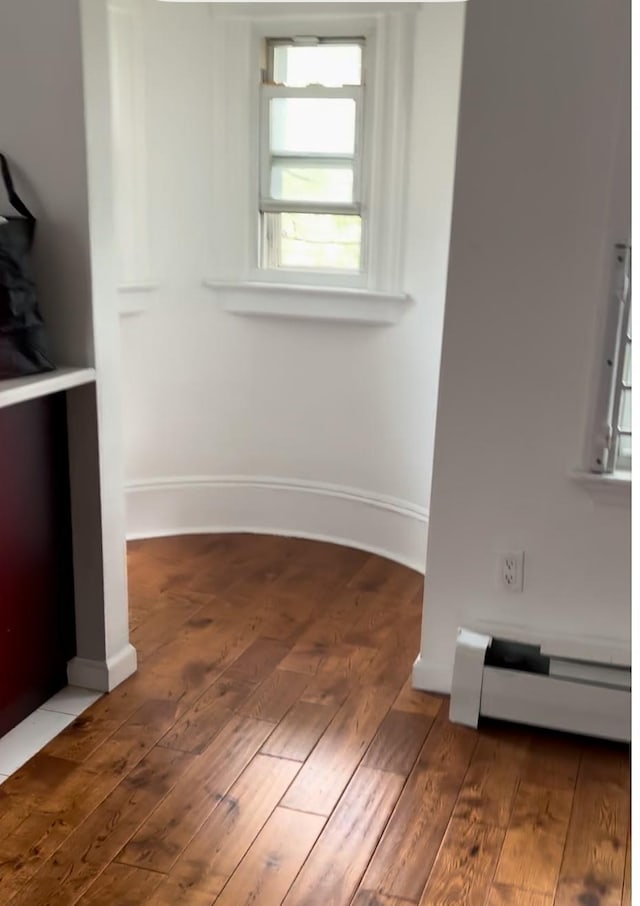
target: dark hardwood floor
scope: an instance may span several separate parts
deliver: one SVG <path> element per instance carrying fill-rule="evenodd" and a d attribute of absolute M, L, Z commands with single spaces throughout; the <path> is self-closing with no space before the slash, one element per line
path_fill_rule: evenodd
<path fill-rule="evenodd" d="M 189 537 L 136 542 L 129 549 L 132 640 L 139 652 L 140 672 L 88 710 L 0 788 L 0 903 L 15 906 L 180 906 L 417 906 L 619 906 L 630 903 L 629 760 L 627 747 L 499 724 L 484 725 L 477 731 L 448 723 L 448 700 L 411 690 L 410 671 L 419 646 L 423 578 L 410 570 L 363 552 L 308 541 L 244 535 Z"/>

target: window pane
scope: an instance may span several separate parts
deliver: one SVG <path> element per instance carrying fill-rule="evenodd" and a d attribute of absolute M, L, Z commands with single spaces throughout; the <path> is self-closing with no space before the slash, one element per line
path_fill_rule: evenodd
<path fill-rule="evenodd" d="M 631 348 L 631 344 L 627 342 L 625 349 L 625 360 L 624 365 L 623 380 L 625 384 L 631 385 L 632 381 L 632 369 Z"/>
<path fill-rule="evenodd" d="M 631 430 L 631 390 L 623 390 L 621 398 L 619 422 L 619 427 L 625 430 Z"/>
<path fill-rule="evenodd" d="M 271 150 L 275 155 L 291 153 L 297 154 L 318 153 L 341 155 L 353 155 L 355 145 L 355 125 L 356 105 L 354 100 L 349 98 L 276 98 L 270 100 L 270 142 Z"/>
<path fill-rule="evenodd" d="M 631 436 L 625 435 L 619 436 L 618 447 L 618 452 L 616 464 L 617 468 L 631 468 L 632 450 L 632 440 Z"/>
<path fill-rule="evenodd" d="M 361 251 L 361 218 L 353 215 L 292 213 L 265 214 L 265 265 L 273 267 L 352 271 L 358 271 L 360 267 Z"/>
<path fill-rule="evenodd" d="M 338 203 L 351 203 L 353 199 L 353 169 L 349 167 L 320 167 L 297 162 L 293 164 L 277 162 L 272 165 L 271 178 L 271 197 L 278 200 Z"/>
<path fill-rule="evenodd" d="M 315 84 L 331 87 L 361 84 L 362 66 L 362 47 L 357 44 L 321 44 L 314 46 L 273 45 L 273 77 L 275 83 L 293 87 L 304 87 Z"/>

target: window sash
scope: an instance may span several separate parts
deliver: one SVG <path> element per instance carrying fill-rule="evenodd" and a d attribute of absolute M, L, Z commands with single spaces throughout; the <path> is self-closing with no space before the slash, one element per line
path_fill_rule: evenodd
<path fill-rule="evenodd" d="M 270 38 L 266 39 L 267 51 L 267 67 L 264 74 L 264 82 L 270 85 L 274 85 L 275 56 L 274 47 L 291 46 L 289 47 L 304 46 L 343 45 L 359 45 L 361 49 L 361 77 L 360 86 L 365 85 L 366 63 L 366 40 L 362 37 L 346 37 L 342 36 L 330 37 L 320 37 L 313 36 L 306 38 Z"/>
<path fill-rule="evenodd" d="M 631 430 L 619 424 L 623 391 L 626 387 L 624 380 L 624 359 L 627 346 L 631 341 L 629 334 L 631 303 L 631 246 L 619 244 L 614 248 L 614 257 L 612 290 L 607 313 L 599 394 L 596 407 L 594 436 L 592 442 L 590 470 L 597 473 L 610 474 L 616 469 L 631 469 L 630 457 L 619 456 L 620 437 L 631 436 Z"/>
<path fill-rule="evenodd" d="M 270 49 L 275 43 L 295 45 L 293 41 L 275 39 L 269 42 L 267 81 L 261 84 L 260 119 L 260 189 L 258 201 L 258 212 L 260 219 L 267 213 L 347 214 L 360 216 L 363 220 L 362 233 L 361 268 L 364 268 L 367 227 L 363 197 L 363 168 L 364 98 L 363 85 L 332 87 L 313 85 L 301 88 L 270 84 L 273 68 L 273 55 Z M 276 98 L 316 98 L 321 99 L 344 98 L 355 100 L 355 123 L 354 150 L 352 155 L 317 152 L 282 152 L 272 153 L 270 130 L 270 101 Z M 272 165 L 284 161 L 298 163 L 302 166 L 343 166 L 347 164 L 353 169 L 353 199 L 351 203 L 294 201 L 274 198 L 271 193 Z M 267 242 L 267 247 L 260 255 L 264 268 L 281 270 L 269 262 L 275 259 L 268 254 L 268 238 L 265 230 L 260 228 L 261 243 Z M 364 76 L 364 40 L 344 39 L 327 39 L 326 43 L 361 43 L 363 47 L 363 80 Z M 323 268 L 318 268 L 316 272 L 322 274 L 328 272 Z"/>
<path fill-rule="evenodd" d="M 316 86 L 303 89 L 285 89 L 264 84 L 262 88 L 260 134 L 260 194 L 261 202 L 278 203 L 270 194 L 272 161 L 289 159 L 307 162 L 309 166 L 316 162 L 329 166 L 333 163 L 338 164 L 348 161 L 353 167 L 353 205 L 362 205 L 362 147 L 363 125 L 363 93 L 361 88 L 335 89 L 323 89 Z M 273 155 L 271 151 L 270 128 L 270 100 L 279 97 L 287 99 L 295 97 L 310 98 L 329 98 L 336 97 L 353 99 L 356 105 L 354 151 L 352 155 L 326 153 L 322 152 L 285 152 L 279 151 Z M 342 213 L 342 205 L 330 205 L 329 213 Z"/>
<path fill-rule="evenodd" d="M 331 213 L 362 214 L 362 204 L 356 200 L 357 194 L 355 163 L 353 157 L 341 156 L 286 154 L 278 153 L 269 157 L 268 169 L 265 177 L 268 181 L 269 192 L 266 196 L 261 194 L 259 202 L 260 213 L 270 212 L 275 213 L 291 212 L 296 213 Z M 333 169 L 350 169 L 353 175 L 353 202 L 330 202 L 281 198 L 275 198 L 271 193 L 271 186 L 272 168 L 281 164 L 289 164 L 293 167 L 300 169 Z"/>

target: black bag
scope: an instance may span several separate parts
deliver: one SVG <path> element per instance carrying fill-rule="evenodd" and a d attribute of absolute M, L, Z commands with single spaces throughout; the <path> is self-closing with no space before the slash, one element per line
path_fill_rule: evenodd
<path fill-rule="evenodd" d="M 0 217 L 0 378 L 13 378 L 48 371 L 54 368 L 47 356 L 45 330 L 38 307 L 35 285 L 32 277 L 30 255 L 37 221 L 16 193 L 6 158 L 0 152 L 0 168 L 10 203 L 21 217 Z"/>

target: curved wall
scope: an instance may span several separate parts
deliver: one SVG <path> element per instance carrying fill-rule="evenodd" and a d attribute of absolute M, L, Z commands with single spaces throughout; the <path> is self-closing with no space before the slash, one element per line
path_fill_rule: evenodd
<path fill-rule="evenodd" d="M 208 4 L 143 3 L 144 86 L 146 126 L 136 143 L 144 144 L 149 262 L 148 286 L 119 294 L 121 307 L 131 312 L 121 317 L 129 536 L 136 537 L 197 531 L 261 531 L 324 538 L 375 551 L 423 571 L 452 196 L 464 4 L 425 4 L 417 16 L 404 290 L 415 300 L 397 324 L 384 326 L 242 317 L 224 311 L 202 282 L 209 272 L 207 236 L 212 234 L 212 218 L 234 215 L 211 210 L 211 130 L 216 128 L 211 106 L 211 15 Z"/>

